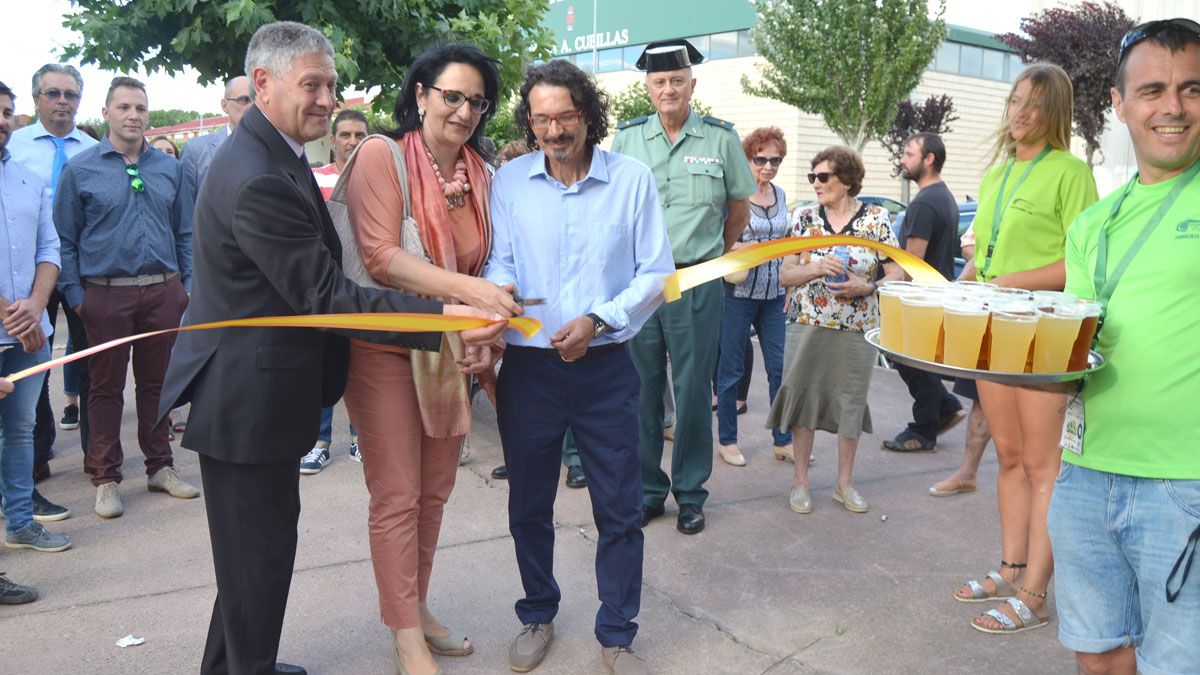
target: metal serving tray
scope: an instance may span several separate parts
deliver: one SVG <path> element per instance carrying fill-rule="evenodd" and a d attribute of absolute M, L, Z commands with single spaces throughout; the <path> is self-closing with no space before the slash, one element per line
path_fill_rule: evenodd
<path fill-rule="evenodd" d="M 947 377 L 960 378 L 1014 385 L 1041 385 L 1075 381 L 1083 378 L 1103 368 L 1106 363 L 1104 357 L 1095 351 L 1089 351 L 1088 369 L 1059 373 L 1040 374 L 1028 373 L 1014 373 L 962 368 L 923 360 L 901 353 L 892 351 L 882 346 L 879 341 L 880 328 L 865 332 L 865 340 L 894 362 Z"/>

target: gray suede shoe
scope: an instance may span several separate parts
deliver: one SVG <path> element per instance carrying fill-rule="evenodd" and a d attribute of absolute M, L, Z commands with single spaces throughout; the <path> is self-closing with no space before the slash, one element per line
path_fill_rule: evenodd
<path fill-rule="evenodd" d="M 547 654 L 553 640 L 554 630 L 552 623 L 530 623 L 525 626 L 523 630 L 512 643 L 509 652 L 509 661 L 510 669 L 516 672 L 528 672 L 539 666 Z"/>
<path fill-rule="evenodd" d="M 602 657 L 605 664 L 614 675 L 649 675 L 650 671 L 644 661 L 636 655 L 630 646 L 622 647 L 602 647 Z"/>

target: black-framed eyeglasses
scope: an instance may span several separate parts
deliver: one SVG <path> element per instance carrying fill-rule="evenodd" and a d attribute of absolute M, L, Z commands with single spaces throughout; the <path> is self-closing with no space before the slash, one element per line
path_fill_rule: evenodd
<path fill-rule="evenodd" d="M 781 164 L 784 158 L 781 156 L 770 157 L 762 156 L 755 156 L 751 158 L 751 162 L 758 167 L 765 167 L 769 162 L 772 167 L 778 168 Z"/>
<path fill-rule="evenodd" d="M 71 90 L 50 89 L 39 92 L 40 95 L 51 100 L 59 100 L 60 98 L 64 98 L 70 102 L 78 102 L 81 96 L 79 92 Z"/>
<path fill-rule="evenodd" d="M 248 95 L 241 95 L 243 96 L 232 97 L 228 97 L 224 98 L 225 101 L 230 102 L 235 102 L 241 105 L 249 105 L 253 99 Z"/>
<path fill-rule="evenodd" d="M 1193 33 L 1200 37 L 1200 23 L 1186 18 L 1171 19 L 1150 21 L 1136 26 L 1124 35 L 1121 41 L 1118 58 L 1118 63 L 1122 62 L 1126 57 L 1131 49 L 1139 43 L 1170 28 L 1175 28 Z"/>
<path fill-rule="evenodd" d="M 130 177 L 130 187 L 134 192 L 141 193 L 145 191 L 145 184 L 139 173 L 139 169 L 137 164 L 130 164 L 126 166 L 126 172 Z"/>
<path fill-rule="evenodd" d="M 446 105 L 453 109 L 459 108 L 465 103 L 469 103 L 471 111 L 477 114 L 482 114 L 488 111 L 492 102 L 482 97 L 477 97 L 469 98 L 461 92 L 453 90 L 446 90 L 433 85 L 425 85 L 429 88 L 440 92 L 443 100 Z"/>
<path fill-rule="evenodd" d="M 807 181 L 812 184 L 818 181 L 823 184 L 827 183 L 835 174 L 831 172 L 820 172 L 816 173 L 807 173 Z"/>

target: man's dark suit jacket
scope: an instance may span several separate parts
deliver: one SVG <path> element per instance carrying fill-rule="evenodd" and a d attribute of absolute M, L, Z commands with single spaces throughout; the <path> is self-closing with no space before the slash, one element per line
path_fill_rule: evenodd
<path fill-rule="evenodd" d="M 251 107 L 229 139 L 222 143 L 213 160 L 194 216 L 192 297 L 183 324 L 188 325 L 238 318 L 354 312 L 442 312 L 442 303 L 392 292 L 360 288 L 341 273 L 341 246 L 311 172 L 257 107 Z M 273 328 L 237 328 L 179 332 L 161 394 L 161 415 L 187 402 L 192 404 L 182 446 L 221 461 L 256 464 L 296 462 L 317 440 L 320 407 L 334 403 L 344 390 L 348 363 L 348 342 L 345 336 L 311 329 Z M 425 333 L 394 334 L 349 332 L 364 339 L 420 349 L 438 349 L 442 335 Z"/>

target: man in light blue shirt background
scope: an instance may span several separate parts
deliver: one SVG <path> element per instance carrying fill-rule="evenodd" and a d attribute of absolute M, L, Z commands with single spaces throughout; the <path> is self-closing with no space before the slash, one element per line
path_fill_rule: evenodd
<path fill-rule="evenodd" d="M 643 554 L 641 465 L 638 440 L 638 376 L 626 345 L 660 305 L 663 278 L 675 271 L 656 184 L 648 168 L 635 160 L 601 150 L 597 145 L 607 134 L 608 102 L 593 80 L 568 61 L 553 61 L 528 69 L 515 118 L 536 152 L 514 159 L 496 172 L 491 195 L 493 246 L 484 276 L 500 285 L 513 284 L 526 299 L 525 315 L 542 321 L 545 328 L 531 339 L 511 334 L 497 382 L 498 423 L 509 477 L 509 520 L 525 594 L 515 607 L 524 628 L 509 650 L 511 669 L 525 671 L 540 665 L 553 639 L 553 623 L 562 596 L 552 573 L 554 536 L 553 513 L 563 436 L 569 425 L 577 442 L 599 534 L 596 563 L 600 607 L 594 629 L 607 667 L 625 672 L 645 672 L 645 665 L 630 647 L 637 631 Z"/>
<path fill-rule="evenodd" d="M 29 169 L 15 161 L 6 147 L 13 125 L 15 96 L 7 86 L 0 82 L 0 319 L 0 377 L 4 377 L 49 360 L 46 336 L 53 330 L 44 309 L 59 273 L 59 242 L 51 217 L 50 201 L 42 180 Z M 15 383 L 15 392 L 0 400 L 0 491 L 5 519 L 5 543 L 8 548 L 25 548 L 48 552 L 63 551 L 71 546 L 66 536 L 48 533 L 42 524 L 34 519 L 33 501 L 33 433 L 36 403 L 45 379 L 45 373 L 25 378 Z M 17 589 L 17 600 L 27 602 L 37 598 L 36 590 L 25 588 L 14 589 L 10 581 L 0 579 L 0 593 L 7 601 Z"/>
<path fill-rule="evenodd" d="M 14 131 L 8 147 L 14 159 L 33 171 L 41 180 L 52 203 L 63 169 L 68 161 L 83 151 L 97 144 L 97 140 L 76 128 L 76 117 L 83 89 L 82 77 L 77 69 L 70 65 L 51 63 L 42 66 L 32 75 L 32 91 L 37 117 L 35 123 Z M 79 429 L 81 446 L 87 448 L 89 431 L 86 402 L 90 385 L 87 358 L 65 365 L 62 371 L 63 386 L 67 401 L 59 424 L 63 430 Z M 52 447 L 56 439 L 54 416 L 49 399 L 49 376 L 38 401 L 37 418 L 34 433 L 34 480 L 39 481 L 50 476 L 48 463 L 53 454 Z M 88 343 L 82 321 L 70 307 L 63 306 L 67 321 L 67 353 L 88 348 Z M 34 497 L 35 515 L 41 520 L 58 520 L 70 516 L 69 510 L 46 501 L 35 490 Z M 47 306 L 50 325 L 56 325 L 61 296 L 55 289 Z M 49 348 L 53 349 L 54 336 L 48 334 Z"/>

